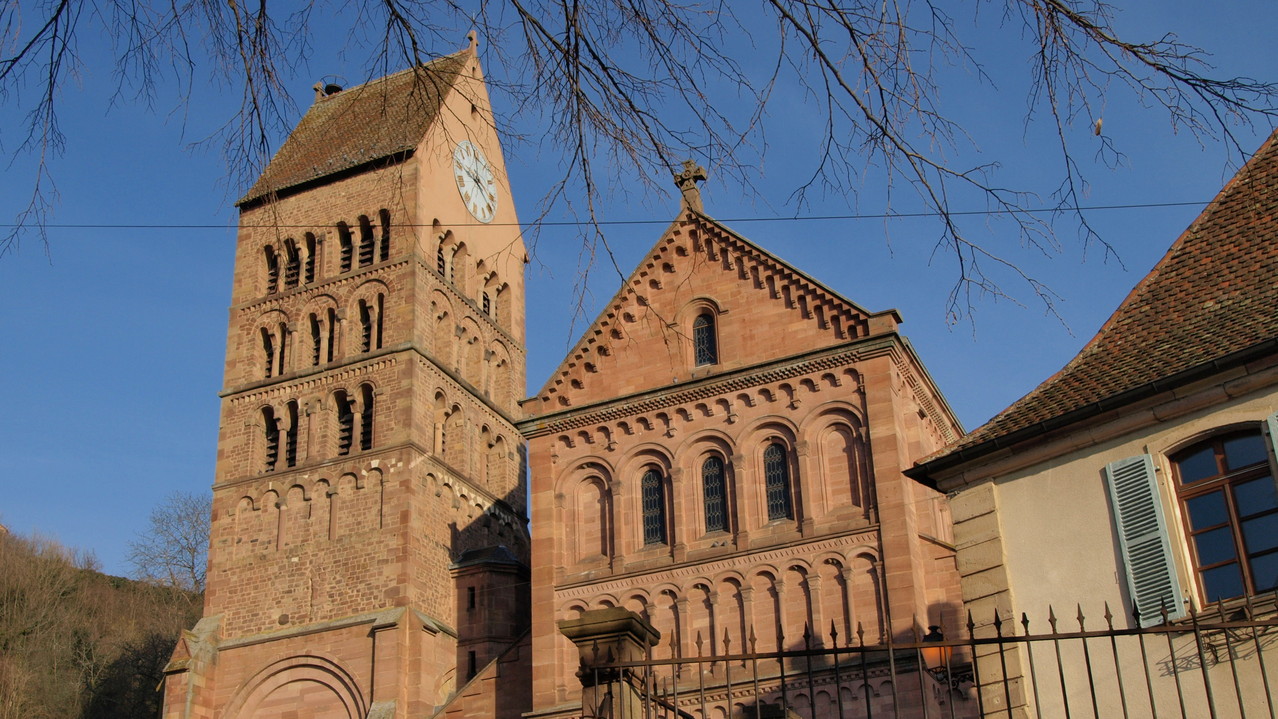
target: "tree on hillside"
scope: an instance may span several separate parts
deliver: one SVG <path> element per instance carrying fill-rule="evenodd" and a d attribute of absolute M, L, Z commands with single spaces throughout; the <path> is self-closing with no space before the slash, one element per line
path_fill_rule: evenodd
<path fill-rule="evenodd" d="M 561 173 L 542 211 L 560 203 L 594 221 L 596 203 L 610 188 L 632 186 L 636 179 L 666 189 L 670 172 L 686 157 L 698 158 L 719 175 L 750 185 L 766 157 L 768 113 L 796 111 L 783 88 L 798 88 L 806 98 L 802 111 L 820 118 L 820 136 L 813 144 L 809 179 L 795 190 L 799 208 L 813 190 L 852 196 L 867 178 L 915 196 L 914 204 L 937 215 L 936 246 L 953 261 L 957 278 L 949 309 L 961 312 L 982 292 L 1000 293 L 997 276 L 1020 278 L 1049 305 L 1052 297 L 1008 261 L 970 239 L 956 210 L 975 205 L 1010 214 L 1023 243 L 1050 250 L 1053 214 L 1078 207 L 1085 185 L 1077 158 L 1080 133 L 1110 163 L 1121 157 L 1103 128 L 1102 107 L 1120 92 L 1152 107 L 1176 128 L 1218 138 L 1242 151 L 1232 134 L 1232 122 L 1278 117 L 1278 86 L 1261 80 L 1213 76 L 1202 51 L 1169 35 L 1131 39 L 1116 32 L 1112 7 L 1096 0 L 1009 0 L 952 5 L 931 0 L 764 0 L 746 5 L 719 0 L 685 3 L 672 0 L 488 0 L 387 0 L 353 3 L 308 2 L 280 12 L 274 4 L 215 0 L 89 4 L 54 0 L 23 11 L 22 3 L 0 4 L 0 97 L 17 99 L 29 114 L 26 127 L 7 130 L 11 147 L 40 156 L 32 196 L 18 223 L 39 228 L 52 207 L 47 161 L 64 146 L 57 115 L 59 92 L 76 73 L 77 43 L 91 30 L 110 36 L 121 89 L 151 101 L 170 74 L 187 89 L 200 77 L 223 77 L 241 101 L 216 138 L 240 184 L 254 177 L 297 117 L 283 83 L 313 48 L 313 24 L 344 11 L 352 24 L 350 52 L 367 51 L 370 75 L 399 70 L 456 50 L 463 32 L 474 27 L 487 46 L 490 83 L 523 115 L 541 117 L 559 154 Z M 950 66 L 966 67 L 972 80 L 1029 95 L 1026 119 L 1045 122 L 1056 139 L 1058 189 L 1042 212 L 1025 212 L 1040 200 L 999 182 L 994 158 L 968 167 L 952 162 L 956 152 L 976 149 L 938 88 L 939 72 Z M 991 36 L 1014 47 L 1026 63 L 986 60 Z M 588 244 L 603 240 L 597 225 L 582 237 Z M 14 246 L 20 229 L 0 243 L 0 254 Z M 1099 241 L 1081 216 L 1085 242 Z"/>
<path fill-rule="evenodd" d="M 52 540 L 0 533 L 0 719 L 71 717 L 94 719 L 158 716 L 159 696 L 155 690 L 179 632 L 198 618 L 198 598 L 180 590 L 103 575 L 89 556 L 74 552 Z"/>
<path fill-rule="evenodd" d="M 204 588 L 211 510 L 211 498 L 207 495 L 175 491 L 151 511 L 148 528 L 141 532 L 131 541 L 128 560 L 133 567 L 137 578 L 164 586 L 191 592 L 202 592 Z"/>

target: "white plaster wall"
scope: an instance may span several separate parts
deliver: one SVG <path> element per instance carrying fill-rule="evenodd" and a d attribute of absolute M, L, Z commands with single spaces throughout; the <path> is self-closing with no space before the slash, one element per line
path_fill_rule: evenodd
<path fill-rule="evenodd" d="M 1187 548 L 1179 518 L 1167 454 L 1223 426 L 1242 423 L 1258 424 L 1278 409 L 1278 388 L 1270 386 L 1234 399 L 1067 453 L 996 479 L 998 511 L 1013 608 L 1030 615 L 1032 631 L 1045 631 L 1048 605 L 1054 606 L 1057 617 L 1065 620 L 1062 631 L 1074 630 L 1078 604 L 1089 619 L 1088 629 L 1102 629 L 1105 601 L 1116 616 L 1114 626 L 1130 626 L 1130 602 L 1109 500 L 1102 473 L 1105 464 L 1148 452 L 1153 456 L 1183 588 L 1192 597 L 1196 597 Z M 1091 435 L 1102 434 L 1104 426 L 1091 427 Z"/>

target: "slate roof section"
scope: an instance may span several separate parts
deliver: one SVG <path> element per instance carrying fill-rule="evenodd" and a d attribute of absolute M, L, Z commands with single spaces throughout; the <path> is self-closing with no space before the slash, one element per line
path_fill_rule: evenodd
<path fill-rule="evenodd" d="M 276 193 L 414 150 L 436 117 L 443 102 L 473 51 L 469 49 L 316 100 L 253 186 L 236 204 L 242 206 Z"/>
<path fill-rule="evenodd" d="M 1237 364 L 1275 351 L 1278 334 L 1278 135 L 1276 131 L 1181 235 L 1148 275 L 1140 281 L 1090 342 L 1065 367 L 981 427 L 917 465 L 909 474 L 919 477 L 1086 418 L 1222 370 L 1230 363 Z"/>

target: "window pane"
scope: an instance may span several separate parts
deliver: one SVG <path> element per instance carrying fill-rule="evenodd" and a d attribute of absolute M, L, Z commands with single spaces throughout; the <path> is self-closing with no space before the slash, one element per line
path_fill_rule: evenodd
<path fill-rule="evenodd" d="M 1200 566 L 1213 564 L 1235 558 L 1236 552 L 1231 528 L 1227 526 L 1219 529 L 1211 530 L 1194 536 Z"/>
<path fill-rule="evenodd" d="M 1267 455 L 1263 440 L 1259 433 L 1231 437 L 1224 441 L 1227 467 L 1232 470 L 1267 461 Z"/>
<path fill-rule="evenodd" d="M 694 322 L 693 331 L 695 362 L 697 366 L 717 363 L 717 349 L 713 317 L 707 313 L 698 316 Z"/>
<path fill-rule="evenodd" d="M 1255 591 L 1260 592 L 1271 590 L 1278 587 L 1278 552 L 1261 557 L 1252 559 L 1251 566 Z"/>
<path fill-rule="evenodd" d="M 644 540 L 644 544 L 665 544 L 666 538 L 664 495 L 661 476 L 655 470 L 648 470 L 643 476 L 641 483 L 642 512 Z"/>
<path fill-rule="evenodd" d="M 1222 491 L 1211 493 L 1189 499 L 1186 503 L 1191 528 L 1196 530 L 1223 524 L 1228 521 L 1228 515 Z"/>
<path fill-rule="evenodd" d="M 1261 478 L 1245 482 L 1235 486 L 1235 500 L 1239 514 L 1243 516 L 1247 516 L 1278 507 L 1278 491 L 1275 487 L 1272 477 L 1266 476 Z"/>
<path fill-rule="evenodd" d="M 1208 602 L 1213 602 L 1234 597 L 1243 596 L 1244 592 L 1241 574 L 1237 564 L 1231 564 L 1212 569 L 1202 573 L 1203 582 Z"/>
<path fill-rule="evenodd" d="M 780 445 L 775 443 L 768 446 L 764 453 L 765 481 L 766 495 L 769 520 L 784 519 L 792 518 L 789 493 L 789 480 L 785 449 Z"/>
<path fill-rule="evenodd" d="M 1217 475 L 1218 473 L 1213 447 L 1209 444 L 1178 460 L 1177 463 L 1182 484 L 1187 484 Z"/>
<path fill-rule="evenodd" d="M 710 457 L 703 463 L 702 472 L 706 532 L 723 531 L 727 530 L 725 507 L 726 491 L 724 479 L 724 466 L 722 460 L 717 457 Z"/>
<path fill-rule="evenodd" d="M 1256 553 L 1271 549 L 1278 548 L 1278 513 L 1276 513 L 1245 521 L 1242 524 L 1245 545 L 1248 553 Z"/>

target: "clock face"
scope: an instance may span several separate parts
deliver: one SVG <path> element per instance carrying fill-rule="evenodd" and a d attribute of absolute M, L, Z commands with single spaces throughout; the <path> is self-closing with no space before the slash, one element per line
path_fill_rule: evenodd
<path fill-rule="evenodd" d="M 456 147 L 453 154 L 454 173 L 459 193 L 470 214 L 483 223 L 491 222 L 494 218 L 497 205 L 497 196 L 493 170 L 480 148 L 467 140 L 462 140 Z"/>

